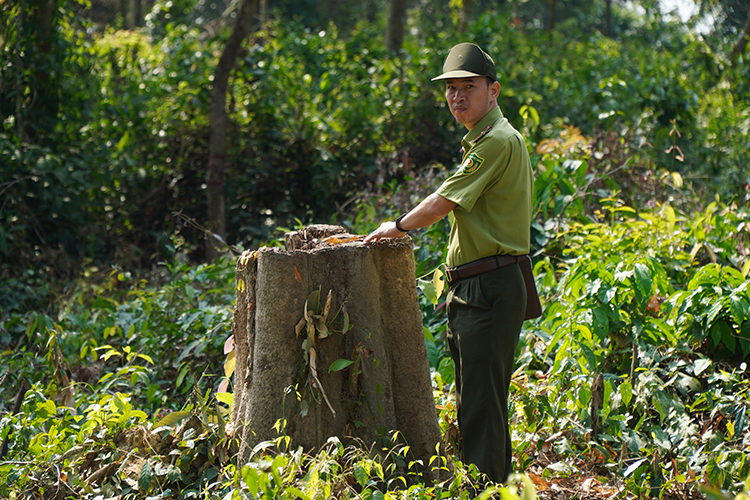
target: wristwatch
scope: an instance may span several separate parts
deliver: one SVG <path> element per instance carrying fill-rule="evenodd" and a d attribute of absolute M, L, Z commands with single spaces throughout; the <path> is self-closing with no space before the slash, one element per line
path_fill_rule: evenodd
<path fill-rule="evenodd" d="M 403 229 L 400 224 L 401 220 L 407 215 L 405 214 L 401 214 L 395 221 L 395 225 L 398 230 L 405 233 L 408 233 L 408 230 Z"/>

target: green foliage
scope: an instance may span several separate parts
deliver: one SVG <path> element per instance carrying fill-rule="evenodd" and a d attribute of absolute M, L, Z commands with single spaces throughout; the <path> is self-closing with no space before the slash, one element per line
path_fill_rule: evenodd
<path fill-rule="evenodd" d="M 8 311 L 49 304 L 44 275 L 70 277 L 85 259 L 135 268 L 165 259 L 176 211 L 201 222 L 206 210 L 203 187 L 208 156 L 210 81 L 228 29 L 209 32 L 194 16 L 214 16 L 223 4 L 156 2 L 143 31 L 90 30 L 73 16 L 77 1 L 65 0 L 54 14 L 50 47 L 34 33 L 32 20 L 42 3 L 3 4 L 3 20 L 29 18 L 27 23 L 3 22 L 2 117 L 0 160 L 8 168 L 1 187 L 4 199 L 0 220 L 0 271 L 10 286 L 0 299 Z M 369 194 L 395 182 L 398 186 L 434 169 L 444 174 L 458 159 L 456 145 L 461 134 L 443 104 L 441 87 L 428 79 L 437 71 L 444 52 L 455 40 L 448 9 L 426 0 L 408 15 L 406 44 L 397 59 L 383 48 L 381 15 L 372 11 L 352 17 L 343 33 L 333 24 L 311 31 L 293 13 L 309 11 L 310 5 L 278 5 L 287 15 L 269 21 L 248 40 L 230 81 L 226 185 L 229 241 L 256 243 L 274 238 L 273 228 L 303 221 L 355 217 L 352 203 L 364 186 Z M 532 23 L 544 17 L 539 2 L 532 2 L 521 12 L 511 4 L 480 14 L 463 37 L 480 42 L 496 57 L 503 87 L 501 105 L 506 116 L 529 137 L 529 146 L 540 145 L 574 126 L 589 152 L 561 165 L 545 152 L 538 158 L 549 186 L 571 182 L 567 175 L 575 170 L 577 181 L 542 211 L 581 210 L 581 178 L 588 182 L 604 179 L 590 172 L 618 172 L 628 205 L 665 200 L 668 193 L 640 180 L 676 172 L 708 194 L 719 191 L 725 201 L 747 195 L 743 154 L 747 149 L 744 65 L 727 69 L 718 49 L 681 30 L 650 21 L 621 34 L 638 34 L 626 39 L 610 39 L 594 33 L 571 35 L 577 23 L 587 26 L 598 7 L 568 6 L 563 17 L 577 20 L 549 37 L 538 37 Z M 197 233 L 186 227 L 190 258 L 201 258 Z M 534 241 L 542 249 L 548 236 L 542 222 Z M 49 100 L 29 106 L 30 95 L 48 96 Z M 539 196 L 550 192 L 542 185 Z"/>
<path fill-rule="evenodd" d="M 315 457 L 288 448 L 283 438 L 258 447 L 248 464 L 232 464 L 225 409 L 232 397 L 221 384 L 232 372 L 222 350 L 230 329 L 234 266 L 229 258 L 207 266 L 190 265 L 186 259 L 200 258 L 199 239 L 190 227 L 176 228 L 174 212 L 201 222 L 205 209 L 203 185 L 208 157 L 210 80 L 228 32 L 227 24 L 211 35 L 193 20 L 196 11 L 216 15 L 225 4 L 156 2 L 143 31 L 92 30 L 75 15 L 78 1 L 56 1 L 49 39 L 37 28 L 43 2 L 0 2 L 0 52 L 0 280 L 0 440 L 8 446 L 0 464 L 0 497 L 89 498 L 128 495 L 133 498 L 467 498 L 478 471 L 459 462 L 452 364 L 445 342 L 446 319 L 433 272 L 445 260 L 446 222 L 414 234 L 417 275 L 425 292 L 419 297 L 438 413 L 447 453 L 435 457 L 430 467 L 453 467 L 453 479 L 433 485 L 391 468 L 405 454 L 403 445 L 381 450 L 346 448 L 334 440 Z M 601 4 L 566 12 L 556 33 L 540 35 L 543 1 L 489 5 L 461 37 L 481 43 L 495 57 L 501 77 L 503 114 L 527 137 L 536 175 L 532 246 L 545 315 L 527 324 L 518 347 L 518 366 L 510 403 L 517 470 L 530 472 L 539 486 L 586 474 L 601 484 L 601 493 L 687 497 L 701 491 L 713 499 L 748 496 L 748 358 L 750 354 L 749 233 L 747 202 L 748 65 L 727 65 L 730 40 L 696 35 L 659 22 L 649 1 L 645 18 L 619 13 L 616 39 L 575 27 L 595 25 Z M 429 81 L 456 37 L 450 17 L 457 12 L 431 0 L 421 0 L 408 16 L 406 44 L 397 58 L 381 42 L 384 17 L 363 11 L 337 27 L 281 17 L 270 21 L 248 39 L 230 80 L 226 193 L 231 241 L 259 242 L 277 237 L 275 228 L 316 220 L 340 222 L 361 234 L 416 204 L 439 183 L 458 159 L 457 145 L 462 133 L 443 104 L 441 87 Z M 532 487 L 519 476 L 505 490 L 486 489 L 479 497 L 530 498 Z M 312 3 L 278 4 L 290 14 L 306 12 Z M 340 369 L 352 360 L 339 360 L 328 369 Z"/>
<path fill-rule="evenodd" d="M 559 236 L 562 254 L 558 263 L 549 258 L 537 262 L 536 269 L 541 289 L 548 294 L 543 317 L 528 326 L 520 360 L 522 370 L 537 374 L 523 383 L 515 399 L 517 425 L 552 447 L 564 466 L 546 466 L 552 478 L 575 465 L 574 457 L 584 454 L 623 475 L 629 491 L 652 496 L 672 489 L 689 490 L 703 473 L 712 486 L 731 490 L 750 473 L 744 438 L 736 430 L 746 428 L 747 392 L 746 364 L 737 362 L 747 358 L 750 295 L 746 292 L 747 257 L 738 252 L 736 242 L 748 237 L 742 228 L 748 214 L 742 209 L 712 205 L 702 216 L 690 218 L 667 205 L 639 213 L 611 198 L 603 201 L 599 215 L 606 223 L 572 223 Z M 699 263 L 699 250 L 705 241 L 729 241 L 735 241 L 710 254 L 728 265 Z M 603 374 L 602 407 L 592 410 L 593 381 L 597 374 Z M 591 411 L 598 411 L 603 423 L 602 435 L 592 436 Z M 524 444 L 520 462 L 531 464 L 538 450 Z M 572 421 L 586 423 L 559 437 Z M 727 225 L 715 222 L 726 217 Z M 743 274 L 729 262 L 745 270 Z"/>

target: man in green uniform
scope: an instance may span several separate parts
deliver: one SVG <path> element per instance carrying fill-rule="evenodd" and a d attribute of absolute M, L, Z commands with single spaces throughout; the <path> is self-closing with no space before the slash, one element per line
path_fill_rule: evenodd
<path fill-rule="evenodd" d="M 445 60 L 442 74 L 432 80 L 445 80 L 445 96 L 454 118 L 469 130 L 462 140 L 463 156 L 461 164 L 436 192 L 424 199 L 416 208 L 392 221 L 383 222 L 379 228 L 365 238 L 365 242 L 404 236 L 408 230 L 429 226 L 451 213 L 451 229 L 447 258 L 449 289 L 446 301 L 448 317 L 448 342 L 455 365 L 458 417 L 465 463 L 474 463 L 491 481 L 504 482 L 511 470 L 511 443 L 508 418 L 508 395 L 516 348 L 527 305 L 527 293 L 519 261 L 528 258 L 532 210 L 533 172 L 524 139 L 503 116 L 497 104 L 500 89 L 493 60 L 478 45 L 462 43 L 452 48 Z"/>

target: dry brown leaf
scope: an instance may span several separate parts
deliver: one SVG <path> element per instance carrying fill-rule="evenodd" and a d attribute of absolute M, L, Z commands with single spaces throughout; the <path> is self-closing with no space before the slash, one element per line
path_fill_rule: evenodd
<path fill-rule="evenodd" d="M 307 322 L 303 316 L 297 324 L 295 328 L 295 334 L 297 338 L 299 337 Z"/>
<path fill-rule="evenodd" d="M 352 236 L 341 238 L 334 236 L 330 236 L 325 238 L 320 241 L 327 243 L 332 246 L 334 245 L 356 241 L 360 241 L 364 238 L 361 236 Z"/>
<path fill-rule="evenodd" d="M 312 371 L 314 372 L 316 380 L 317 380 L 317 356 L 316 351 L 314 348 L 310 348 L 309 353 L 309 364 Z"/>
<path fill-rule="evenodd" d="M 329 313 L 332 301 L 332 290 L 329 290 L 323 310 L 321 317 L 321 322 L 325 322 Z"/>
<path fill-rule="evenodd" d="M 329 335 L 329 331 L 327 326 L 323 318 L 318 318 L 316 321 L 316 325 L 318 333 L 318 338 L 322 339 L 327 337 Z"/>
<path fill-rule="evenodd" d="M 308 338 L 310 341 L 311 346 L 315 346 L 315 327 L 314 323 L 313 318 L 310 318 L 307 322 L 307 334 Z"/>
<path fill-rule="evenodd" d="M 299 271 L 296 265 L 294 265 L 295 280 L 299 282 L 302 282 L 303 280 Z"/>
<path fill-rule="evenodd" d="M 599 492 L 601 488 L 601 484 L 596 478 L 590 477 L 583 480 L 581 484 L 581 488 L 585 493 L 589 494 Z"/>
<path fill-rule="evenodd" d="M 528 472 L 528 475 L 536 487 L 537 491 L 541 491 L 545 490 L 549 488 L 549 483 L 544 479 L 540 476 L 532 472 Z"/>

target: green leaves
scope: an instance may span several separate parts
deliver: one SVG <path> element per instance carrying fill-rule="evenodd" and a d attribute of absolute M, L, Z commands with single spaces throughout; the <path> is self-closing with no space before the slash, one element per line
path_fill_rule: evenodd
<path fill-rule="evenodd" d="M 634 267 L 634 287 L 636 299 L 641 306 L 645 307 L 646 303 L 651 297 L 651 293 L 653 282 L 651 278 L 651 274 L 647 266 L 641 263 L 636 263 Z"/>
<path fill-rule="evenodd" d="M 345 369 L 354 363 L 354 360 L 342 359 L 336 359 L 329 367 L 329 373 L 335 371 L 340 371 Z"/>
<path fill-rule="evenodd" d="M 419 278 L 417 282 L 419 288 L 433 305 L 437 306 L 439 298 L 440 298 L 444 290 L 446 282 L 442 269 L 439 267 L 433 271 L 431 281 L 429 281 Z"/>
<path fill-rule="evenodd" d="M 141 491 L 145 492 L 149 491 L 150 486 L 152 481 L 153 471 L 152 472 L 151 461 L 147 460 L 141 469 L 139 476 L 138 484 Z"/>
<path fill-rule="evenodd" d="M 708 337 L 714 349 L 731 353 L 741 353 L 745 356 L 750 355 L 750 337 L 743 333 L 743 329 L 747 329 L 746 323 L 750 320 L 750 296 L 747 289 L 747 282 L 738 270 L 713 264 L 709 264 L 698 269 L 688 284 L 686 291 L 677 293 L 668 301 L 669 309 L 669 317 L 673 319 L 683 332 L 701 340 Z M 695 319 L 689 322 L 685 319 L 689 316 Z"/>
<path fill-rule="evenodd" d="M 169 414 L 154 424 L 154 429 L 157 429 L 161 427 L 168 427 L 172 426 L 176 424 L 182 420 L 190 416 L 190 412 L 186 411 L 177 411 Z"/>

